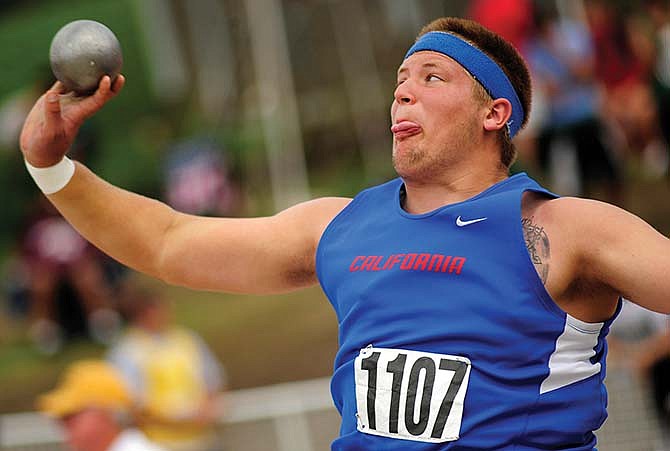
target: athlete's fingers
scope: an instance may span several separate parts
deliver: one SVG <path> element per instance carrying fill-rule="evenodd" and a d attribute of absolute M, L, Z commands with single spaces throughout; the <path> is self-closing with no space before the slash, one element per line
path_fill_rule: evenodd
<path fill-rule="evenodd" d="M 48 91 L 47 91 L 43 97 L 44 107 L 44 118 L 46 129 L 52 129 L 58 127 L 59 123 L 61 120 L 61 109 L 59 92 L 52 88 Z"/>
<path fill-rule="evenodd" d="M 69 91 L 68 90 L 62 82 L 57 80 L 52 86 L 50 89 L 60 94 L 65 94 Z"/>
<path fill-rule="evenodd" d="M 125 77 L 121 74 L 119 74 L 115 80 L 112 86 L 112 90 L 115 96 L 116 95 L 117 95 L 125 85 Z"/>
<path fill-rule="evenodd" d="M 105 103 L 115 95 L 111 88 L 111 80 L 109 76 L 105 75 L 101 79 L 97 90 L 91 95 L 83 99 L 79 100 L 79 108 L 83 119 L 89 117 L 103 107 Z"/>

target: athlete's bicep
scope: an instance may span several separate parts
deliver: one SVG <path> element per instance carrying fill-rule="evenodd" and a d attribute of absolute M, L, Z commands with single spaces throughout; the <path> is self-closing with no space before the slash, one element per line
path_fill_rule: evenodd
<path fill-rule="evenodd" d="M 579 236 L 581 252 L 584 257 L 584 270 L 590 272 L 594 278 L 610 286 L 623 296 L 648 309 L 670 314 L 670 241 L 640 218 L 622 209 L 602 202 L 580 200 L 579 205 L 574 217 L 584 221 L 584 232 Z"/>
<path fill-rule="evenodd" d="M 172 283 L 202 289 L 249 293 L 266 293 L 281 292 L 316 284 L 315 267 L 315 251 L 322 232 L 333 217 L 346 206 L 349 200 L 340 198 L 323 198 L 299 204 L 271 217 L 255 218 L 207 218 L 179 214 L 165 235 L 160 264 L 160 277 Z"/>

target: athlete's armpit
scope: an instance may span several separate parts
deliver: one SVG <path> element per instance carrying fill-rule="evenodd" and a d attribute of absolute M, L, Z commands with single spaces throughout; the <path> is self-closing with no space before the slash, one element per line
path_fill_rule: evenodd
<path fill-rule="evenodd" d="M 548 236 L 543 227 L 534 222 L 534 217 L 522 217 L 522 227 L 527 249 L 531 259 L 543 283 L 546 284 L 549 272 L 550 246 Z"/>

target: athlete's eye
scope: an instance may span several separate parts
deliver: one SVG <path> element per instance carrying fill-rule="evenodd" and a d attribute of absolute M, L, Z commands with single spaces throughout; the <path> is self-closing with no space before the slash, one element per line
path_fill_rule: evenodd
<path fill-rule="evenodd" d="M 426 76 L 426 81 L 442 81 L 444 80 L 440 77 L 434 74 L 430 74 Z"/>
<path fill-rule="evenodd" d="M 403 83 L 406 80 L 404 79 L 398 79 L 396 82 L 396 87 Z"/>

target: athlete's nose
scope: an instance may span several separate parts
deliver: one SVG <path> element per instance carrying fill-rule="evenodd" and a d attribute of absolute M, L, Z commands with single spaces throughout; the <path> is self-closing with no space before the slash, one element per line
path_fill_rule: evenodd
<path fill-rule="evenodd" d="M 410 104 L 415 103 L 416 99 L 411 89 L 411 84 L 410 80 L 405 80 L 397 86 L 393 96 L 398 104 Z"/>

